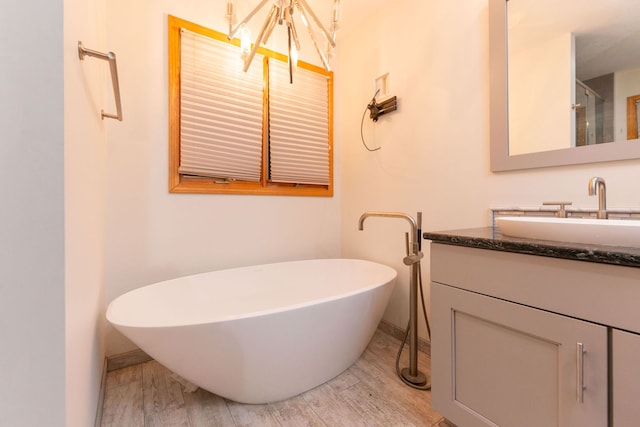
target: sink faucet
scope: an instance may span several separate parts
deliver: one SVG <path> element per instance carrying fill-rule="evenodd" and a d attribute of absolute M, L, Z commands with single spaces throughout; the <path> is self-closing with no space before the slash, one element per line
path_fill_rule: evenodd
<path fill-rule="evenodd" d="M 608 219 L 608 214 L 606 208 L 606 188 L 604 179 L 600 177 L 592 177 L 589 182 L 588 187 L 588 194 L 591 196 L 598 194 L 598 204 L 597 219 Z"/>
<path fill-rule="evenodd" d="M 561 201 L 557 202 L 543 202 L 543 205 L 551 205 L 553 206 L 558 205 L 559 207 L 558 211 L 556 211 L 556 217 L 561 218 L 567 218 L 567 214 L 566 207 L 568 205 L 572 205 L 572 202 L 568 201 Z"/>

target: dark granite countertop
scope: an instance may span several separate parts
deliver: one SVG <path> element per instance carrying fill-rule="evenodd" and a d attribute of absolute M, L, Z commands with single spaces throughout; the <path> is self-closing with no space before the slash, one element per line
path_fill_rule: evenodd
<path fill-rule="evenodd" d="M 433 232 L 423 232 L 423 238 L 437 243 L 508 252 L 567 259 L 627 266 L 640 268 L 640 248 L 632 248 L 597 245 L 589 245 L 577 243 L 536 240 L 504 236 L 497 227 L 480 228 Z"/>

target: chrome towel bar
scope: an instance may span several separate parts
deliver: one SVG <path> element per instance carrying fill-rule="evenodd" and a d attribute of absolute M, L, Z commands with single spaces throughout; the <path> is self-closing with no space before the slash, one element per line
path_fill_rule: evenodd
<path fill-rule="evenodd" d="M 106 113 L 101 109 L 101 116 L 103 120 L 106 117 L 116 119 L 122 122 L 122 111 L 120 93 L 117 71 L 116 56 L 114 52 L 103 53 L 88 49 L 84 47 L 80 40 L 78 43 L 78 52 L 80 60 L 84 60 L 85 56 L 95 57 L 109 62 L 112 82 L 117 113 L 115 115 Z"/>

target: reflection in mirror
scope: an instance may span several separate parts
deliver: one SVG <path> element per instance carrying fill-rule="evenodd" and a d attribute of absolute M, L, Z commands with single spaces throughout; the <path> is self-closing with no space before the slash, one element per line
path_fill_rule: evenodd
<path fill-rule="evenodd" d="M 638 15 L 631 12 L 640 10 L 640 3 L 636 0 L 587 0 L 555 2 L 546 7 L 541 0 L 512 0 L 507 3 L 508 41 L 508 58 L 509 134 L 511 155 L 609 142 L 627 139 L 627 98 L 640 93 L 640 32 L 637 26 Z M 618 13 L 608 13 L 617 7 Z"/>
<path fill-rule="evenodd" d="M 491 112 L 492 165 L 493 171 L 615 160 L 640 157 L 636 104 L 640 105 L 640 68 L 640 0 L 509 0 L 490 0 Z"/>

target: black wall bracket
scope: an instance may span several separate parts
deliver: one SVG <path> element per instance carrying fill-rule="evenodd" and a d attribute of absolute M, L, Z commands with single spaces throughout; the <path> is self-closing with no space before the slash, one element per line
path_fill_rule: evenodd
<path fill-rule="evenodd" d="M 377 103 L 374 97 L 368 105 L 367 107 L 370 111 L 370 118 L 375 122 L 377 122 L 378 118 L 383 115 L 393 111 L 397 110 L 397 98 L 398 97 L 394 96 L 383 101 L 379 103 Z"/>

